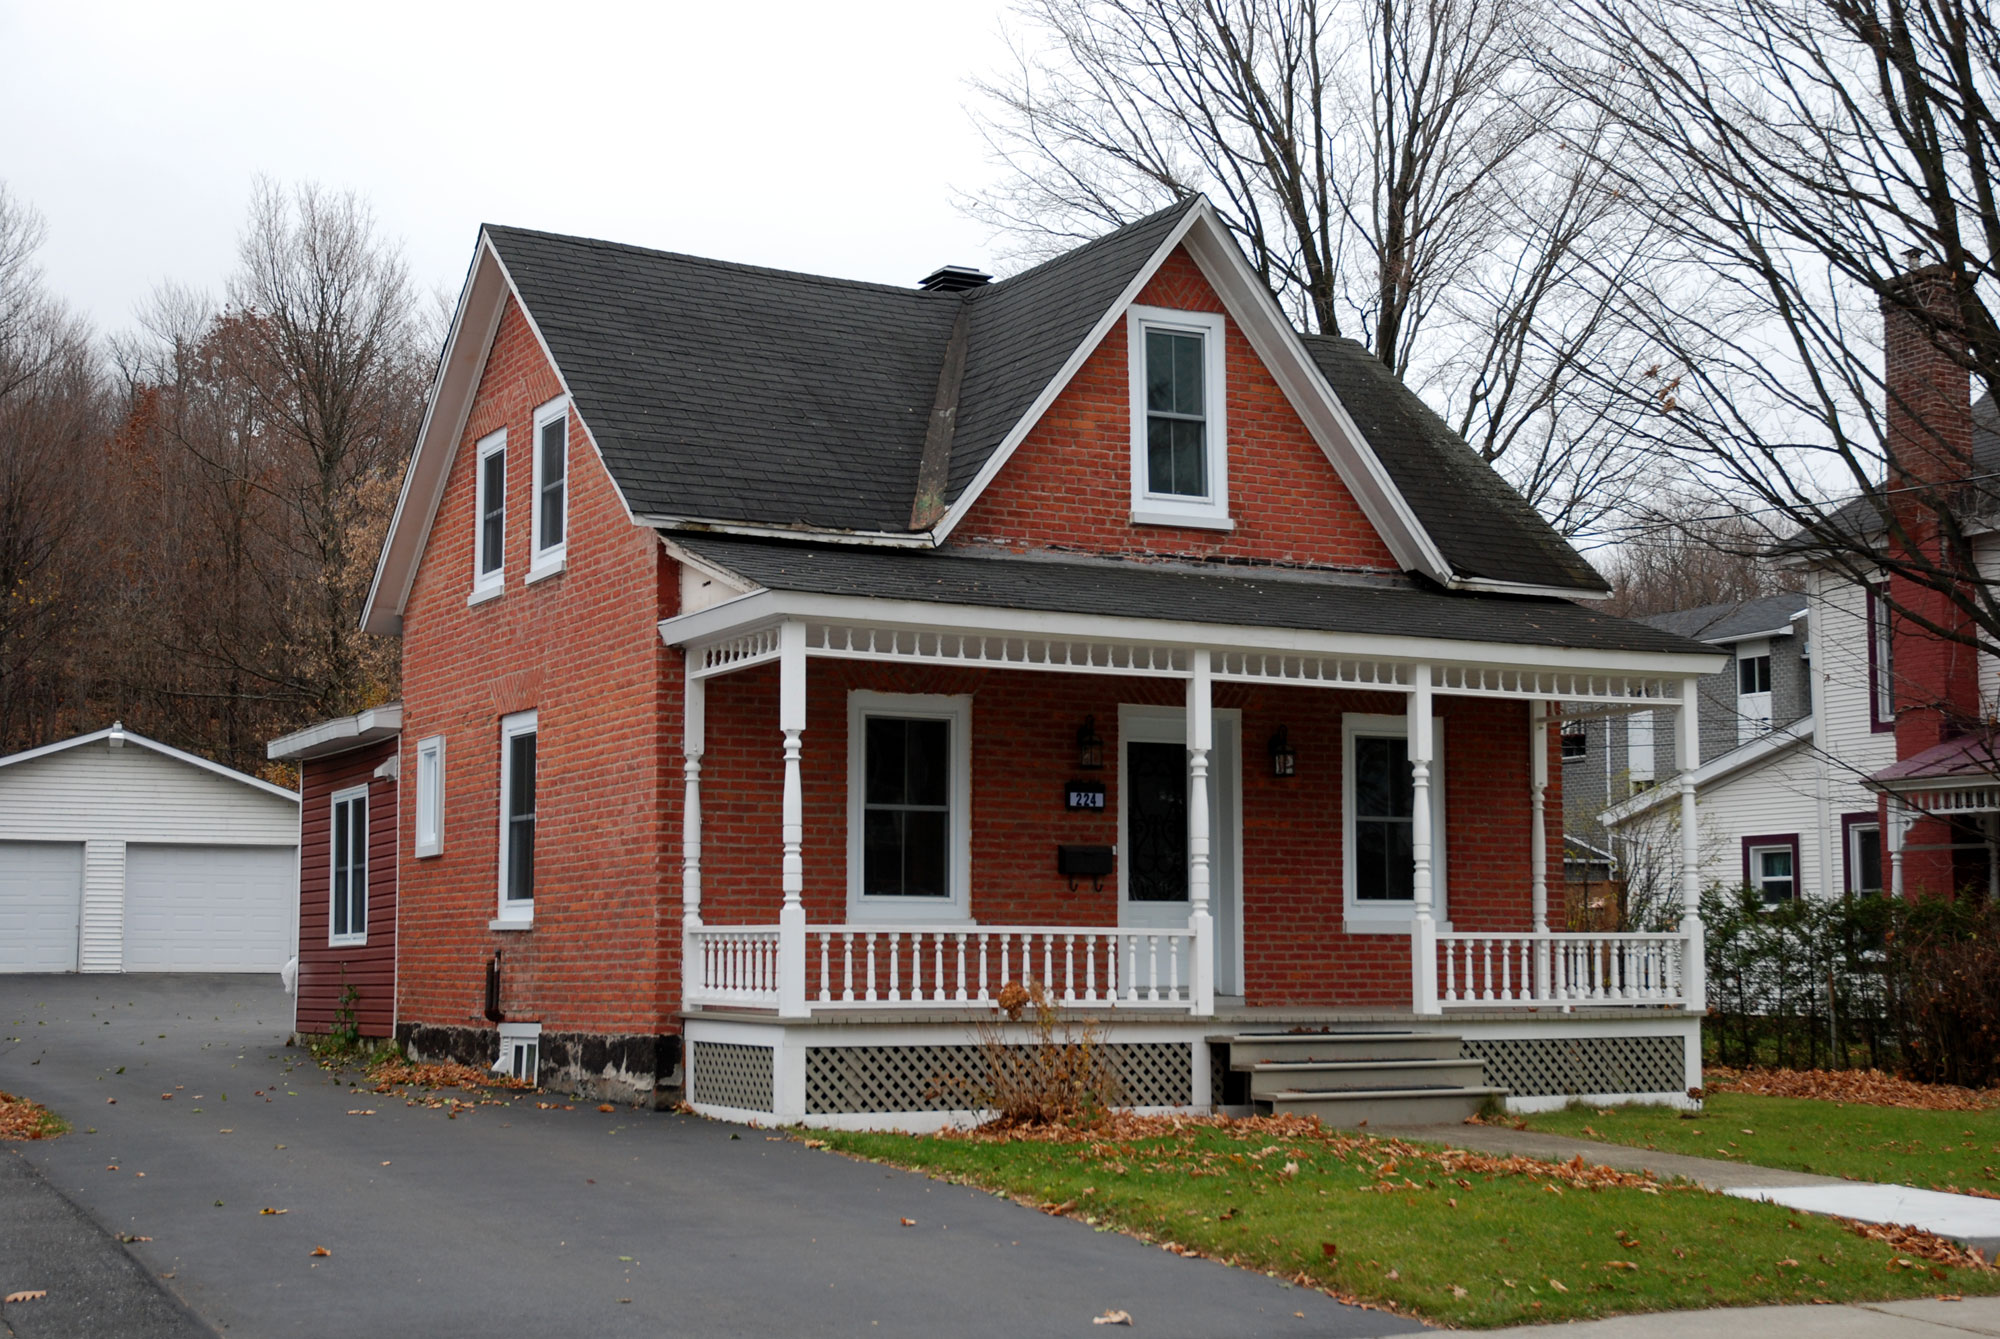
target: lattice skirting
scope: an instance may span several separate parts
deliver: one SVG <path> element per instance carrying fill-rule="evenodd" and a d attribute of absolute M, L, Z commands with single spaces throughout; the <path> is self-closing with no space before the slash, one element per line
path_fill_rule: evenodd
<path fill-rule="evenodd" d="M 987 1067 L 981 1046 L 966 1044 L 809 1047 L 806 1054 L 806 1111 L 810 1114 L 921 1112 L 960 1110 L 972 1106 Z M 1120 1100 L 1123 1105 L 1185 1107 L 1192 1101 L 1192 1044 L 1185 1042 L 1107 1044 L 1104 1050 L 1121 1086 Z M 700 1093 L 700 1068 L 695 1079 Z"/>
<path fill-rule="evenodd" d="M 698 1104 L 735 1108 L 756 1112 L 771 1112 L 774 1105 L 773 1063 L 775 1050 L 771 1047 L 695 1040 L 689 1044 L 689 1063 L 691 1074 L 691 1100 Z"/>
<path fill-rule="evenodd" d="M 1484 1060 L 1486 1083 L 1508 1089 L 1514 1097 L 1565 1096 L 1587 1094 L 1680 1094 L 1685 1086 L 1684 1038 L 1679 1036 L 1579 1037 L 1495 1039 L 1468 1037 L 1461 1043 L 1462 1056 Z"/>

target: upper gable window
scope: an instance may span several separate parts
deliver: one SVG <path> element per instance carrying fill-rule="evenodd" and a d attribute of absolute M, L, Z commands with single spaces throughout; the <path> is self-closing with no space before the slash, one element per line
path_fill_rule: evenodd
<path fill-rule="evenodd" d="M 1134 523 L 1233 528 L 1228 513 L 1226 403 L 1224 364 L 1224 318 L 1219 314 L 1133 306 L 1128 311 L 1132 438 L 1132 518 Z"/>
<path fill-rule="evenodd" d="M 504 581 L 504 559 L 506 492 L 506 434 L 503 428 L 481 440 L 477 446 L 475 563 L 474 598 L 498 592 Z"/>
<path fill-rule="evenodd" d="M 532 581 L 560 570 L 564 564 L 567 510 L 568 398 L 560 397 L 536 410 L 533 473 L 532 563 L 526 580 Z"/>

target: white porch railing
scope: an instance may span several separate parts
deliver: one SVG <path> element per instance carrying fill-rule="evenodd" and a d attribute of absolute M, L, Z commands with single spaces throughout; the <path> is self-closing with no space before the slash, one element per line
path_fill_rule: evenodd
<path fill-rule="evenodd" d="M 1606 933 L 1545 931 L 1506 933 L 1437 932 L 1434 937 L 1438 968 L 1437 1004 L 1443 1008 L 1571 1005 L 1685 1007 L 1689 1001 L 1686 970 L 1689 940 L 1685 933 Z"/>
<path fill-rule="evenodd" d="M 834 925 L 807 928 L 801 970 L 806 1011 L 993 1005 L 1007 982 L 1040 982 L 1062 1007 L 1121 1007 L 1193 1010 L 1192 929 L 1114 929 L 1094 927 L 926 926 Z M 780 927 L 702 927 L 687 930 L 690 978 L 685 998 L 693 1005 L 779 1008 L 783 986 Z"/>

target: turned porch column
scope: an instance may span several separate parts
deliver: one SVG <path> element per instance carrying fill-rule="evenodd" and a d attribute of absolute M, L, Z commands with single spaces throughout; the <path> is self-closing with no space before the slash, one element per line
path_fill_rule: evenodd
<path fill-rule="evenodd" d="M 1889 798 L 1886 811 L 1888 832 L 1887 837 L 1891 862 L 1890 893 L 1899 900 L 1904 896 L 1904 848 L 1909 822 L 1908 811 L 1901 797 L 1893 794 Z"/>
<path fill-rule="evenodd" d="M 1548 930 L 1547 846 L 1545 805 L 1548 780 L 1547 703 L 1536 701 L 1530 704 L 1530 728 L 1529 732 L 1531 804 L 1530 856 L 1532 929 L 1539 936 Z M 1548 944 L 1538 938 L 1534 953 L 1535 998 L 1548 998 Z"/>
<path fill-rule="evenodd" d="M 1681 702 L 1678 709 L 1677 756 L 1680 795 L 1681 881 L 1683 911 L 1680 927 L 1685 939 L 1683 980 L 1687 1010 L 1705 1014 L 1705 933 L 1700 911 L 1700 851 L 1694 774 L 1700 763 L 1698 712 L 1699 679 L 1688 677 L 1681 680 Z"/>
<path fill-rule="evenodd" d="M 684 1002 L 693 990 L 703 969 L 692 932 L 701 928 L 701 860 L 702 842 L 700 785 L 701 762 L 705 746 L 705 681 L 690 674 L 685 680 L 683 718 L 684 787 L 682 865 L 683 936 L 681 970 Z"/>
<path fill-rule="evenodd" d="M 1434 739 L 1431 665 L 1423 662 L 1415 666 L 1407 716 L 1408 754 L 1412 777 L 1411 826 L 1413 865 L 1412 983 L 1414 1013 L 1439 1014 L 1442 1006 L 1438 997 L 1436 929 L 1433 904 L 1433 844 L 1430 774 Z"/>
<path fill-rule="evenodd" d="M 804 624 L 790 621 L 779 626 L 780 671 L 779 722 L 783 739 L 784 771 L 781 820 L 783 901 L 779 921 L 779 1015 L 785 1017 L 806 1016 L 806 918 L 803 906 L 801 737 L 806 723 L 806 668 Z"/>
<path fill-rule="evenodd" d="M 1196 1016 L 1213 1016 L 1215 988 L 1214 929 L 1210 906 L 1211 874 L 1211 821 L 1208 784 L 1209 758 L 1213 746 L 1212 663 L 1210 650 L 1200 649 L 1192 653 L 1192 673 L 1188 683 L 1186 717 L 1187 744 L 1189 761 L 1187 821 L 1188 829 L 1190 914 L 1190 982 L 1193 1011 Z"/>

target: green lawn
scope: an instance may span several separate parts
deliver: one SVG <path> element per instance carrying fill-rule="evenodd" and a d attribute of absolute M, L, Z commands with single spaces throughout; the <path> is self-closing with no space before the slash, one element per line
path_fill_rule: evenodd
<path fill-rule="evenodd" d="M 1456 1326 L 1489 1326 L 1693 1307 L 1893 1298 L 1951 1293 L 2000 1293 L 2000 1272 L 1953 1268 L 1909 1258 L 1825 1219 L 1677 1185 L 1588 1187 L 1544 1164 L 1439 1154 L 1435 1148 L 1327 1133 L 1276 1134 L 1264 1124 L 1187 1126 L 1155 1137 L 1062 1143 L 1008 1142 L 841 1132 L 816 1135 L 835 1150 L 1002 1192 L 1112 1228 Z"/>
<path fill-rule="evenodd" d="M 1725 1093 L 1712 1094 L 1695 1120 L 1666 1107 L 1636 1106 L 1606 1109 L 1577 1107 L 1525 1117 L 1529 1129 L 1664 1151 L 1837 1176 L 1942 1189 L 1973 1188 L 2000 1194 L 2000 1110 L 1973 1112 L 1932 1111 Z"/>

